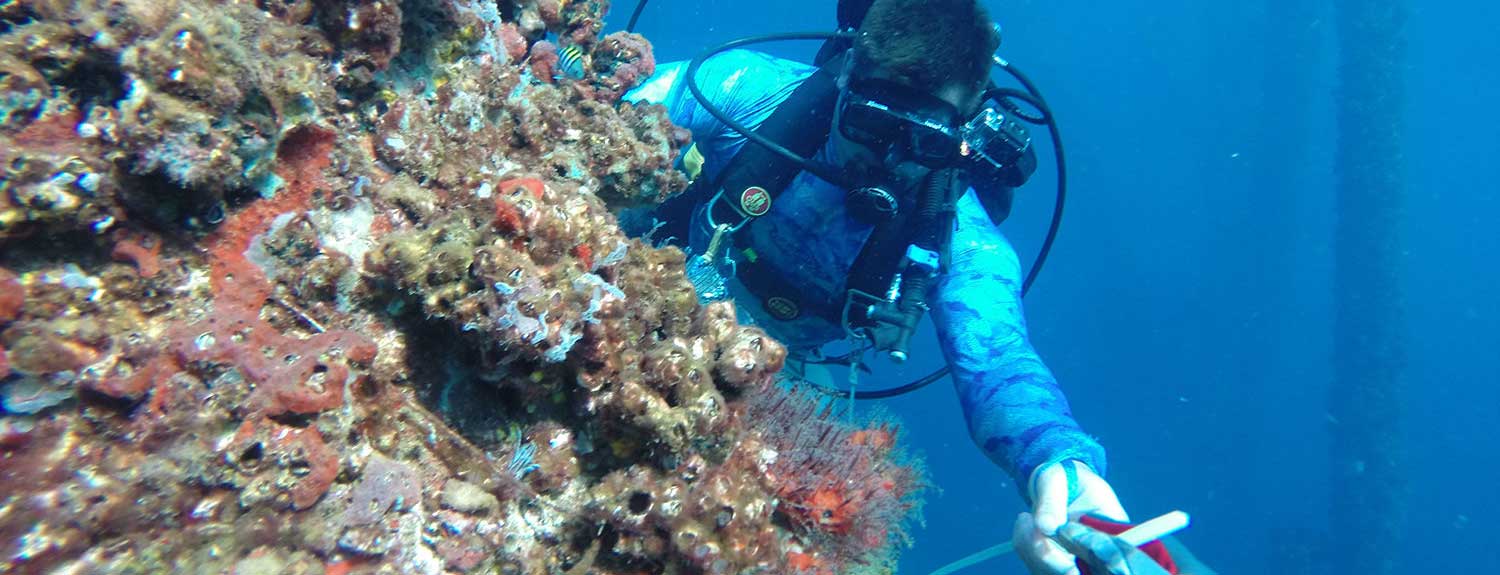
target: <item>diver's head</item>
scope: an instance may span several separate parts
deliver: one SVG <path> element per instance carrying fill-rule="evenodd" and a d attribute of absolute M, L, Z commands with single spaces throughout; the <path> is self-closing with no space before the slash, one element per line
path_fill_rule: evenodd
<path fill-rule="evenodd" d="M 980 106 L 984 89 L 988 84 L 991 59 L 1000 41 L 985 10 L 974 0 L 875 0 L 864 18 L 839 79 L 840 97 L 836 113 L 834 135 L 840 163 L 853 172 L 886 172 L 900 180 L 916 181 L 930 170 L 954 165 L 960 150 L 959 126 Z"/>

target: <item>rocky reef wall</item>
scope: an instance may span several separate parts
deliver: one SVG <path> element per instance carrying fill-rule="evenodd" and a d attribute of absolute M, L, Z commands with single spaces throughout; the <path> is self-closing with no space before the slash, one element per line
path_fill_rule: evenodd
<path fill-rule="evenodd" d="M 701 305 L 683 272 L 684 253 L 620 233 L 613 210 L 658 203 L 687 185 L 671 165 L 689 138 L 657 108 L 618 101 L 654 68 L 649 42 L 635 34 L 600 35 L 606 3 L 588 0 L 24 0 L 0 3 L 0 509 L 0 571 L 23 573 L 407 573 L 596 574 L 886 572 L 923 484 L 889 424 L 848 424 L 813 398 L 776 382 L 786 351 L 757 328 L 739 325 L 729 304 Z"/>

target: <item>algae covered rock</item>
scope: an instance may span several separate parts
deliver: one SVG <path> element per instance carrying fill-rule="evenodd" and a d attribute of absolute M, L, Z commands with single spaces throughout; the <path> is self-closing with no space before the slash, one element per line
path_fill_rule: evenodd
<path fill-rule="evenodd" d="M 607 3 L 534 0 L 362 2 L 330 0 L 44 0 L 0 5 L 0 484 L 0 571 L 134 573 L 570 573 L 838 571 L 887 556 L 921 482 L 886 441 L 871 443 L 856 429 L 775 382 L 786 350 L 758 329 L 738 324 L 730 304 L 701 305 L 683 272 L 684 254 L 623 234 L 615 211 L 657 203 L 684 190 L 687 181 L 671 167 L 688 138 L 659 108 L 618 101 L 655 67 L 649 43 L 636 34 L 599 35 Z M 539 48 L 549 37 L 587 51 L 589 64 L 579 77 L 540 73 Z M 834 484 L 832 468 L 856 472 L 854 484 Z M 854 502 L 826 509 L 830 497 Z"/>

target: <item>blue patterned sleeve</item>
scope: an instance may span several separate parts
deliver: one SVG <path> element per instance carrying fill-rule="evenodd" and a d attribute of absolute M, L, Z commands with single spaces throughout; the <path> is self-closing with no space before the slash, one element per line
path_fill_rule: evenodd
<path fill-rule="evenodd" d="M 988 457 L 1012 476 L 1026 497 L 1026 484 L 1034 470 L 1047 464 L 1074 458 L 1087 464 L 1102 476 L 1105 472 L 1105 450 L 1079 427 L 1055 378 L 1029 342 L 1021 301 L 1021 268 L 1015 250 L 987 216 L 972 189 L 958 203 L 950 264 L 930 295 L 943 352 L 952 369 L 956 390 L 973 439 Z"/>
<path fill-rule="evenodd" d="M 707 59 L 697 72 L 697 83 L 704 95 L 726 114 L 752 129 L 759 126 L 815 69 L 809 65 L 750 50 L 739 49 L 724 52 Z M 665 106 L 673 123 L 689 130 L 705 159 L 705 174 L 714 174 L 745 141 L 744 136 L 729 128 L 703 108 L 686 86 L 685 78 L 688 62 L 680 61 L 659 65 L 651 77 L 625 95 L 626 101 L 655 103 Z"/>

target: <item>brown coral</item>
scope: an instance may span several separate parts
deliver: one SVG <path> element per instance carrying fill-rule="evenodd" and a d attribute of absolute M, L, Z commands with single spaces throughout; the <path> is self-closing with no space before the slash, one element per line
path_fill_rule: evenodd
<path fill-rule="evenodd" d="M 731 304 L 700 305 L 679 251 L 625 237 L 613 211 L 663 201 L 687 185 L 671 164 L 688 139 L 659 106 L 619 104 L 620 95 L 652 72 L 650 44 L 636 34 L 599 37 L 606 2 L 264 0 L 256 2 L 88 0 L 20 4 L 24 18 L 0 33 L 0 258 L 1 481 L 16 488 L 0 497 L 0 571 L 271 572 L 732 573 L 843 570 L 895 542 L 916 478 L 896 459 L 887 428 L 855 429 L 832 420 L 811 398 L 775 391 L 785 350 L 759 330 L 738 324 Z M 590 56 L 581 77 L 555 78 L 545 69 L 547 35 Z"/>

